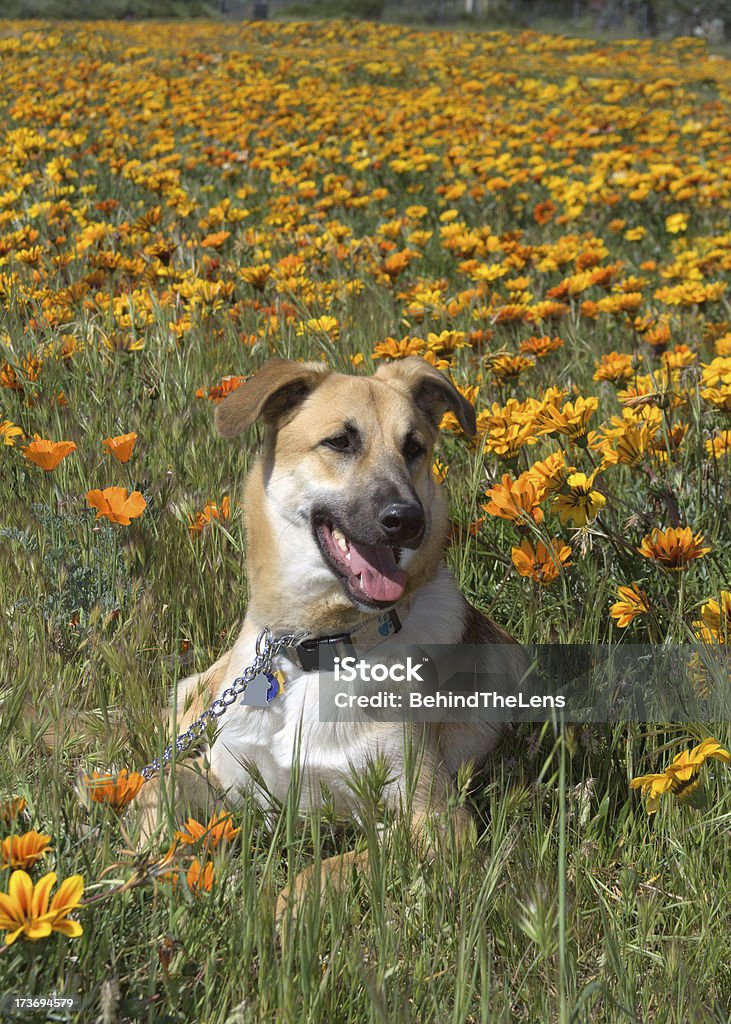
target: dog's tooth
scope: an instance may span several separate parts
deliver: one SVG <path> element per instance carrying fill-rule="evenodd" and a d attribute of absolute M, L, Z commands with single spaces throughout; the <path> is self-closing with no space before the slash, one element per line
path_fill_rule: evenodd
<path fill-rule="evenodd" d="M 337 528 L 332 529 L 332 536 L 337 545 L 344 553 L 348 553 L 348 543 L 343 533 Z"/>

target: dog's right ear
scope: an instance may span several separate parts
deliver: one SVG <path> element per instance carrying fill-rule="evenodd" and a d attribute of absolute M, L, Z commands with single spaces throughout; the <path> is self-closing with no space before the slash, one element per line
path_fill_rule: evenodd
<path fill-rule="evenodd" d="M 260 418 L 268 425 L 281 425 L 284 418 L 332 372 L 326 365 L 315 363 L 300 363 L 286 359 L 276 358 L 269 361 L 252 377 L 248 379 L 216 407 L 215 424 L 220 435 L 226 438 L 233 438 Z"/>

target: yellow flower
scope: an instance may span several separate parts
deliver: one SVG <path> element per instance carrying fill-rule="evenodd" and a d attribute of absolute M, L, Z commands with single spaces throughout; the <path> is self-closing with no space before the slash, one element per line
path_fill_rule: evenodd
<path fill-rule="evenodd" d="M 535 366 L 535 360 L 523 355 L 501 355 L 489 360 L 489 365 L 494 379 L 498 385 L 517 380 L 523 372 Z"/>
<path fill-rule="evenodd" d="M 675 757 L 673 761 L 666 769 L 666 773 L 671 775 L 677 784 L 687 783 L 695 776 L 708 759 L 717 759 L 725 763 L 731 762 L 731 753 L 721 746 L 720 742 L 714 738 L 709 737 L 700 744 L 688 751 L 683 751 Z M 682 784 L 673 789 L 676 793 L 683 790 Z"/>
<path fill-rule="evenodd" d="M 259 265 L 243 268 L 239 271 L 240 277 L 257 290 L 263 290 L 272 272 L 272 267 L 267 263 Z"/>
<path fill-rule="evenodd" d="M 588 477 L 582 472 L 573 473 L 568 476 L 562 492 L 554 498 L 553 507 L 563 524 L 571 520 L 577 527 L 582 527 L 595 518 L 597 514 L 606 504 L 606 498 L 599 491 L 592 489 L 597 470 Z"/>
<path fill-rule="evenodd" d="M 399 341 L 389 336 L 382 342 L 376 345 L 371 356 L 375 359 L 387 358 L 394 359 L 406 358 L 412 355 L 420 355 L 426 350 L 426 343 L 422 338 L 416 337 L 412 337 L 407 335 Z"/>
<path fill-rule="evenodd" d="M 701 396 L 708 402 L 721 411 L 727 413 L 731 412 L 731 385 L 724 385 L 723 387 L 717 388 L 708 387 L 701 390 Z"/>
<path fill-rule="evenodd" d="M 542 584 L 547 584 L 557 579 L 561 569 L 571 564 L 570 559 L 572 552 L 571 546 L 566 545 L 559 539 L 552 540 L 548 546 L 539 540 L 536 546 L 535 550 L 527 538 L 523 538 L 519 546 L 511 549 L 513 564 L 521 576 L 528 577 Z"/>
<path fill-rule="evenodd" d="M 692 623 L 699 637 L 708 643 L 721 644 L 731 643 L 731 591 L 721 590 L 720 595 L 720 602 L 714 599 L 710 599 L 701 606 L 701 619 Z"/>
<path fill-rule="evenodd" d="M 625 628 L 635 617 L 646 614 L 650 611 L 649 599 L 646 593 L 639 588 L 638 584 L 633 582 L 630 586 L 618 586 L 618 592 L 620 600 L 613 604 L 610 610 L 611 617 L 616 619 L 618 628 Z"/>
<path fill-rule="evenodd" d="M 683 232 L 687 230 L 687 214 L 680 212 L 666 216 L 665 223 L 666 232 L 673 234 Z"/>
<path fill-rule="evenodd" d="M 0 421 L 0 441 L 7 446 L 12 446 L 14 443 L 14 438 L 23 436 L 22 429 L 9 420 Z"/>
<path fill-rule="evenodd" d="M 699 772 L 707 760 L 716 759 L 728 764 L 731 760 L 731 755 L 716 739 L 709 737 L 690 750 L 683 751 L 674 758 L 671 764 L 666 767 L 662 773 L 645 775 L 632 779 L 629 788 L 639 788 L 647 798 L 646 810 L 648 814 L 654 814 L 657 810 L 661 798 L 666 792 L 671 792 L 683 801 L 691 801 L 700 783 Z"/>
<path fill-rule="evenodd" d="M 598 398 L 591 396 L 585 399 L 580 395 L 575 402 L 566 402 L 559 411 L 553 404 L 545 404 L 538 414 L 538 423 L 543 433 L 564 435 L 576 443 L 581 443 L 585 438 L 588 428 L 589 420 L 598 407 Z"/>
<path fill-rule="evenodd" d="M 653 529 L 652 533 L 644 537 L 638 550 L 643 556 L 656 562 L 665 569 L 672 571 L 679 571 L 685 569 L 694 560 L 702 557 L 710 551 L 711 547 L 703 547 L 704 536 L 700 533 L 693 535 L 690 527 L 680 528 L 671 527 L 664 531 L 657 528 Z"/>
<path fill-rule="evenodd" d="M 717 385 L 722 386 L 727 386 L 731 385 L 731 356 L 725 357 L 720 356 L 715 358 L 708 364 L 702 364 L 702 375 L 701 377 L 703 385 L 710 388 Z"/>
<path fill-rule="evenodd" d="M 623 433 L 617 438 L 615 453 L 617 462 L 630 466 L 635 466 L 640 463 L 651 444 L 653 433 L 646 423 L 635 424 L 627 423 Z"/>
<path fill-rule="evenodd" d="M 430 332 L 427 335 L 427 343 L 429 350 L 438 355 L 443 355 L 448 354 L 464 346 L 466 342 L 465 332 L 449 330 L 445 330 L 438 334 Z"/>
<path fill-rule="evenodd" d="M 435 459 L 432 469 L 433 476 L 438 483 L 444 483 L 449 470 L 448 464 L 442 463 L 439 459 Z"/>
<path fill-rule="evenodd" d="M 731 450 L 731 430 L 724 430 L 705 442 L 705 449 L 709 457 L 713 459 L 718 459 L 728 454 Z"/>
<path fill-rule="evenodd" d="M 297 336 L 305 336 L 310 333 L 323 334 L 333 338 L 337 338 L 340 330 L 338 319 L 332 316 L 324 315 L 322 317 L 309 319 L 302 323 L 298 324 L 296 332 Z"/>
<path fill-rule="evenodd" d="M 52 872 L 44 876 L 34 885 L 29 875 L 24 870 L 16 870 L 11 875 L 7 893 L 0 893 L 0 929 L 8 932 L 5 938 L 6 945 L 13 944 L 21 934 L 33 941 L 50 936 L 53 931 L 57 931 L 69 937 L 79 937 L 83 930 L 79 922 L 68 919 L 68 914 L 77 908 L 80 902 L 84 886 L 82 877 L 78 875 L 71 876 L 60 884 L 49 905 L 50 890 L 57 881 L 57 875 Z"/>
<path fill-rule="evenodd" d="M 11 835 L 4 839 L 0 847 L 0 866 L 25 869 L 33 866 L 50 848 L 51 837 L 33 830 L 19 836 Z"/>
<path fill-rule="evenodd" d="M 649 774 L 635 778 L 630 781 L 630 789 L 640 788 L 643 796 L 647 797 L 646 810 L 648 816 L 656 813 L 661 797 L 671 789 L 672 783 L 672 778 L 664 773 Z"/>

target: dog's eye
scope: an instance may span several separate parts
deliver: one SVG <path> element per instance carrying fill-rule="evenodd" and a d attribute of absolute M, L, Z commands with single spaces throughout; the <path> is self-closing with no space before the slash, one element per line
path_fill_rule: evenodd
<path fill-rule="evenodd" d="M 322 445 L 336 451 L 343 452 L 352 450 L 352 445 L 350 436 L 346 433 L 344 433 L 326 439 L 322 441 Z"/>
<path fill-rule="evenodd" d="M 403 447 L 403 453 L 406 459 L 413 460 L 424 454 L 425 450 L 424 446 L 419 441 L 414 438 L 408 438 Z"/>

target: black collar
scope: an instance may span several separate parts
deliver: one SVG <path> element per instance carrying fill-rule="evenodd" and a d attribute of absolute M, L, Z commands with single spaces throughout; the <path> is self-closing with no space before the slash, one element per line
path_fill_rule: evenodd
<path fill-rule="evenodd" d="M 357 650 L 363 652 L 402 630 L 402 623 L 396 611 L 392 610 L 382 615 L 371 625 L 354 629 L 352 633 L 346 632 L 321 636 L 306 640 L 295 646 L 282 648 L 282 653 L 304 671 L 332 671 L 335 657 L 354 656 Z"/>

